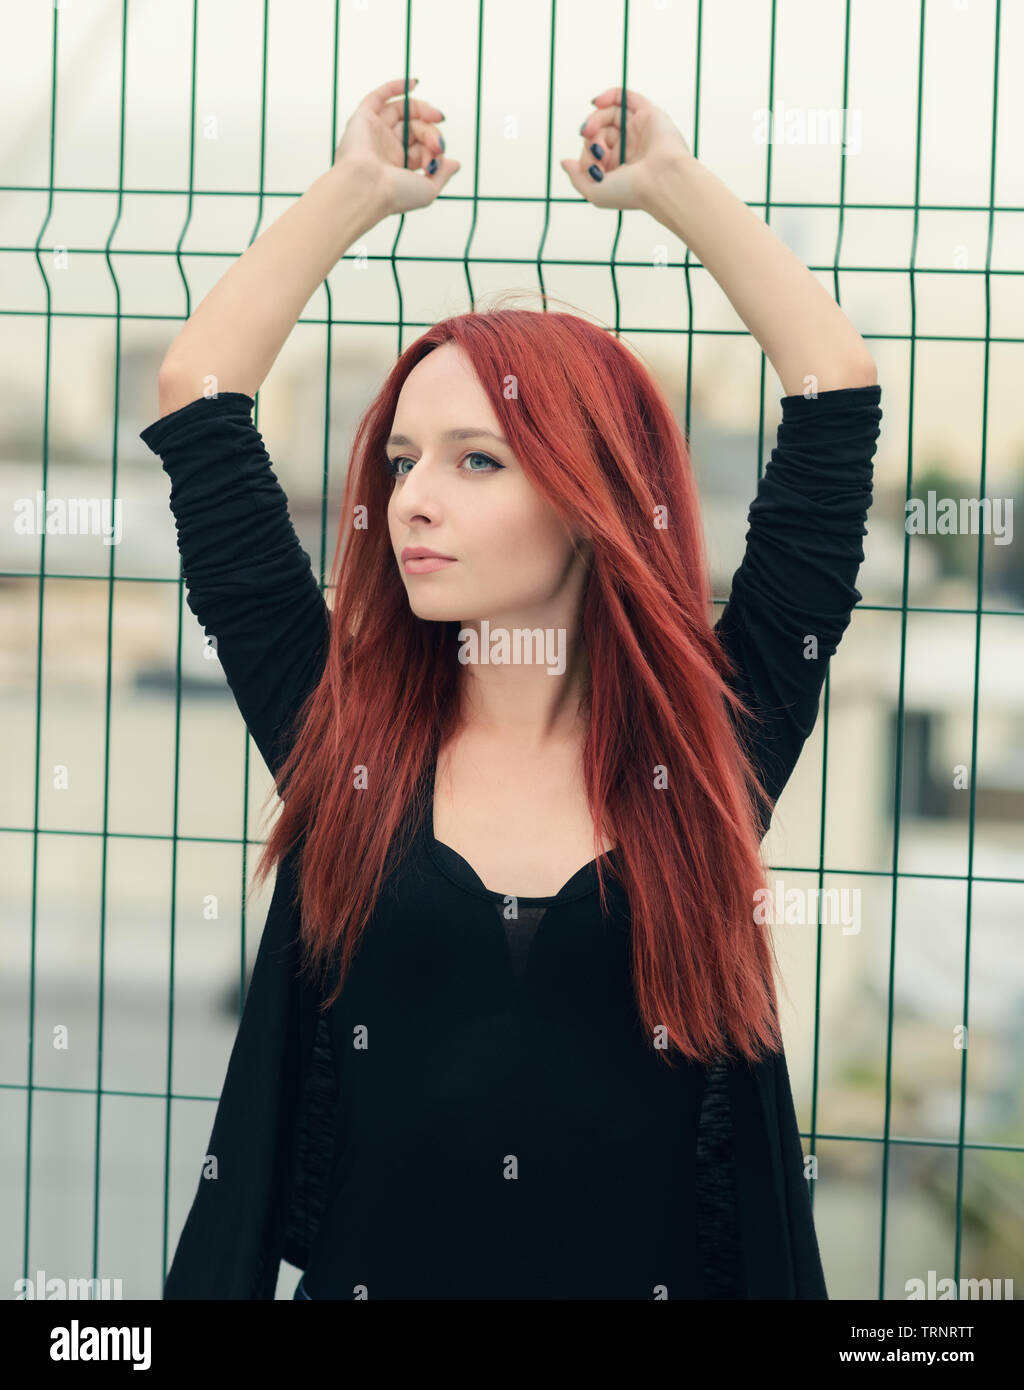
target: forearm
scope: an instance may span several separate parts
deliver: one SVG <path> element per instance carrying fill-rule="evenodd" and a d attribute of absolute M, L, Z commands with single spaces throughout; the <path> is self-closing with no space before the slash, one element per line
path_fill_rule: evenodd
<path fill-rule="evenodd" d="M 679 161 L 672 173 L 660 180 L 645 209 L 685 243 L 718 283 L 776 371 L 786 395 L 804 394 L 809 384 L 814 392 L 876 384 L 877 377 L 867 344 L 825 288 L 782 240 L 708 168 L 689 156 Z"/>
<path fill-rule="evenodd" d="M 308 301 L 349 246 L 374 226 L 381 215 L 375 184 L 349 166 L 335 165 L 315 181 L 306 192 L 270 225 L 232 265 L 198 305 L 168 349 L 160 374 L 160 403 L 162 415 L 208 392 L 209 379 L 214 377 L 216 392 L 239 391 L 254 397 Z"/>

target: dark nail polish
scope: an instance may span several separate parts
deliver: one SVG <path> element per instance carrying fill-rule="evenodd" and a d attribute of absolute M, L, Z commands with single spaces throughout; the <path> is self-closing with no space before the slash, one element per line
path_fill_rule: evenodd
<path fill-rule="evenodd" d="M 598 182 L 603 181 L 604 173 L 597 164 L 592 164 L 587 172 Z"/>
<path fill-rule="evenodd" d="M 433 157 L 427 167 L 426 173 L 433 174 L 437 169 L 439 167 L 437 158 Z"/>
<path fill-rule="evenodd" d="M 444 153 L 446 148 L 444 140 L 442 135 L 438 131 L 438 136 L 441 149 L 441 152 Z"/>
<path fill-rule="evenodd" d="M 602 158 L 605 152 L 602 146 L 598 143 L 594 142 L 589 147 L 592 154 L 598 159 Z"/>
<path fill-rule="evenodd" d="M 587 122 L 586 119 L 581 125 L 579 133 L 582 137 L 584 135 Z"/>

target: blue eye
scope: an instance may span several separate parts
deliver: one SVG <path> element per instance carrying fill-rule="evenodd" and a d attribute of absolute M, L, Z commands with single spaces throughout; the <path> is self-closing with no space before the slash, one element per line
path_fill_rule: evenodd
<path fill-rule="evenodd" d="M 483 459 L 489 468 L 472 468 L 465 470 L 469 472 L 486 472 L 492 470 L 501 470 L 505 467 L 482 452 L 472 452 L 466 455 L 466 459 Z M 396 479 L 407 476 L 408 471 L 401 471 L 398 466 L 407 460 L 407 456 L 399 456 L 393 459 L 385 459 L 385 465 L 392 477 Z"/>
<path fill-rule="evenodd" d="M 466 456 L 467 458 L 475 458 L 482 459 L 494 469 L 501 470 L 504 466 L 482 453 L 472 453 Z M 485 471 L 485 470 L 469 469 L 468 472 Z"/>

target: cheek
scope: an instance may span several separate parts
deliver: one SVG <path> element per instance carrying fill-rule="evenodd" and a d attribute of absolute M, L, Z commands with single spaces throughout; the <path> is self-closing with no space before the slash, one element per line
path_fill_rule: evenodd
<path fill-rule="evenodd" d="M 392 489 L 387 506 L 385 516 L 389 537 L 394 548 L 403 532 L 395 507 L 396 491 Z"/>
<path fill-rule="evenodd" d="M 539 506 L 533 496 L 478 515 L 471 530 L 473 556 L 485 564 L 501 569 L 514 562 L 523 574 L 544 582 L 556 577 L 562 570 L 571 545 L 558 517 L 546 506 Z"/>

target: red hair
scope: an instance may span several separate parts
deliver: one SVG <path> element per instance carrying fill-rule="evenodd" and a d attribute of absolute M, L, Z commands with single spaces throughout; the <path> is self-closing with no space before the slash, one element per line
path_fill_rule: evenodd
<path fill-rule="evenodd" d="M 457 623 L 421 620 L 410 608 L 385 521 L 393 481 L 383 462 L 399 394 L 412 368 L 433 348 L 452 342 L 467 354 L 523 472 L 575 534 L 586 532 L 594 549 L 583 602 L 583 637 L 589 653 L 588 728 L 583 757 L 586 790 L 593 817 L 601 909 L 607 910 L 605 872 L 620 879 L 629 900 L 634 993 L 640 1020 L 667 1062 L 670 1048 L 705 1064 L 734 1049 L 752 1061 L 781 1048 L 769 931 L 755 921 L 755 893 L 765 882 L 757 801 L 771 805 L 733 726 L 728 706 L 744 720 L 753 714 L 728 683 L 729 662 L 711 625 L 711 594 L 698 495 L 685 437 L 651 371 L 610 332 L 572 313 L 502 308 L 447 317 L 404 350 L 358 425 L 345 487 L 331 581 L 334 593 L 325 670 L 295 720 L 296 738 L 275 779 L 283 805 L 254 873 L 257 884 L 294 847 L 304 970 L 340 967 L 324 1009 L 336 1000 L 386 874 L 417 828 L 434 793 L 424 772 L 461 723 Z M 615 837 L 618 870 L 600 859 L 602 825 Z"/>

